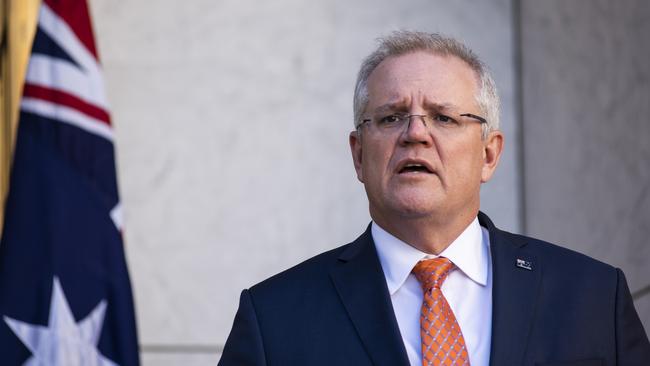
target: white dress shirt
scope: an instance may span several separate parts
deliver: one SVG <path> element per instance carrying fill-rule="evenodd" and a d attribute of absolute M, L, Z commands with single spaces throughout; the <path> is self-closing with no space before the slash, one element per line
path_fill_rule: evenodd
<path fill-rule="evenodd" d="M 441 288 L 444 295 L 455 315 L 460 327 L 465 341 L 472 366 L 488 366 L 491 342 L 492 298 L 492 269 L 489 245 L 489 235 L 486 229 L 481 227 L 477 218 L 440 254 L 452 261 L 457 268 L 450 273 Z M 417 278 L 410 272 L 420 259 L 437 257 L 420 251 L 393 236 L 373 222 L 371 232 L 385 277 L 399 328 L 411 366 L 422 366 L 420 326 L 420 314 L 423 297 L 423 292 Z"/>

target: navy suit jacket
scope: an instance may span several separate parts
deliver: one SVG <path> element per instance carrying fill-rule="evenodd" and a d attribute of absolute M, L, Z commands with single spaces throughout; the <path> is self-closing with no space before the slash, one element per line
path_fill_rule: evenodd
<path fill-rule="evenodd" d="M 493 269 L 493 297 L 491 366 L 538 365 L 586 366 L 599 365 L 650 366 L 650 344 L 635 309 L 623 273 L 618 269 L 572 251 L 534 239 L 501 231 L 495 227 L 486 215 L 479 213 L 479 222 L 489 231 Z M 233 327 L 226 343 L 219 366 L 355 365 L 409 366 L 409 362 L 398 327 L 384 276 L 369 229 L 353 242 L 317 256 L 243 291 Z"/>

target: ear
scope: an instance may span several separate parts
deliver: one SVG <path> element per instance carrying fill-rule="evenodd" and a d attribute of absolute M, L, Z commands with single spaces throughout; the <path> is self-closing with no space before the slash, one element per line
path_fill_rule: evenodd
<path fill-rule="evenodd" d="M 483 165 L 481 175 L 481 182 L 484 183 L 490 180 L 495 171 L 502 153 L 504 144 L 504 137 L 501 131 L 496 130 L 489 133 L 484 142 L 483 159 Z"/>
<path fill-rule="evenodd" d="M 358 130 L 354 131 L 350 132 L 349 139 L 349 143 L 353 160 L 354 165 L 358 180 L 363 183 L 362 160 L 362 146 L 361 135 Z"/>

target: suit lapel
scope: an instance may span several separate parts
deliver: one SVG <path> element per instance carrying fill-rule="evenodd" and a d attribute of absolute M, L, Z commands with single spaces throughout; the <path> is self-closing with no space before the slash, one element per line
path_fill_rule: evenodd
<path fill-rule="evenodd" d="M 343 252 L 339 258 L 339 264 L 330 273 L 333 282 L 343 304 L 361 340 L 374 364 L 390 366 L 401 365 L 408 366 L 409 363 L 394 313 L 384 276 L 370 232 L 370 226 L 364 233 Z"/>
<path fill-rule="evenodd" d="M 490 234 L 490 241 L 493 270 L 493 292 L 492 329 L 490 362 L 491 366 L 522 364 L 535 312 L 541 279 L 542 265 L 538 259 L 530 253 L 523 238 L 507 234 L 495 228 L 492 223 L 486 215 L 479 213 L 479 218 L 481 225 L 487 228 Z"/>

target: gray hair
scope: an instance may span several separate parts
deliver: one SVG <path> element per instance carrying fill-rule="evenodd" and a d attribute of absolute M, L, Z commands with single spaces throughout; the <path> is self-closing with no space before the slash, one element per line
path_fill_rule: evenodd
<path fill-rule="evenodd" d="M 419 51 L 423 51 L 442 56 L 454 56 L 462 60 L 476 73 L 478 85 L 478 91 L 475 97 L 478 105 L 485 115 L 488 122 L 483 125 L 483 137 L 485 138 L 489 132 L 499 128 L 500 108 L 500 102 L 495 83 L 487 67 L 472 50 L 457 40 L 434 33 L 430 33 L 400 30 L 392 33 L 386 37 L 378 39 L 379 45 L 377 49 L 364 59 L 358 74 L 354 94 L 353 106 L 354 110 L 354 125 L 356 129 L 362 123 L 362 116 L 367 106 L 369 97 L 367 87 L 368 78 L 374 69 L 383 61 L 389 57 L 402 55 Z"/>

